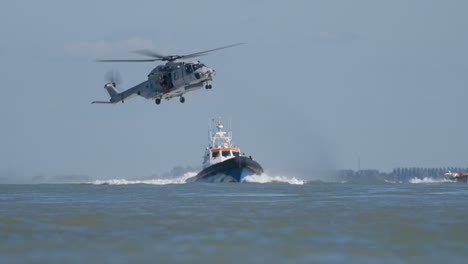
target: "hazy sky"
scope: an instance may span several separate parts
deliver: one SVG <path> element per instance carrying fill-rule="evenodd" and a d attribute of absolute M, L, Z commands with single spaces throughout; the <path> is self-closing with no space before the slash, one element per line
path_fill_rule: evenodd
<path fill-rule="evenodd" d="M 388 171 L 395 167 L 411 167 L 468 166 L 468 123 L 466 117 L 468 101 L 468 1 L 388 0 L 350 1 L 346 0 L 300 1 L 51 1 L 38 1 L 1 1 L 0 6 L 0 82 L 3 101 L 0 105 L 0 181 L 10 181 L 42 175 L 87 175 L 93 178 L 122 178 L 145 177 L 166 171 L 177 165 L 200 166 L 207 141 L 208 120 L 219 115 L 232 122 L 235 143 L 245 152 L 252 155 L 272 174 L 315 168 L 356 169 L 358 157 L 362 168 L 373 168 Z M 111 69 L 120 71 L 125 89 L 142 81 L 157 63 L 112 64 L 96 63 L 94 59 L 143 58 L 131 51 L 144 48 L 167 54 L 184 54 L 230 44 L 244 41 L 245 45 L 217 52 L 199 59 L 217 71 L 212 90 L 200 90 L 186 95 L 186 102 L 182 105 L 178 100 L 164 101 L 158 106 L 152 101 L 138 97 L 116 105 L 90 105 L 92 100 L 108 100 L 104 87 L 104 74 Z"/>

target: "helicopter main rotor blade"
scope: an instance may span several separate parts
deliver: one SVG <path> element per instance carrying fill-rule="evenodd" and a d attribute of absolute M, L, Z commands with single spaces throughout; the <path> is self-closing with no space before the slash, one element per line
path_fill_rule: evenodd
<path fill-rule="evenodd" d="M 98 62 L 152 62 L 157 61 L 162 59 L 134 59 L 132 60 L 95 60 Z"/>
<path fill-rule="evenodd" d="M 135 53 L 147 56 L 156 58 L 161 59 L 161 60 L 166 58 L 167 56 L 159 54 L 155 52 L 148 50 L 137 50 L 133 52 Z"/>
<path fill-rule="evenodd" d="M 178 56 L 179 59 L 187 58 L 191 58 L 201 56 L 206 55 L 206 53 L 214 51 L 228 48 L 245 44 L 246 43 L 235 43 L 237 44 L 233 44 L 217 48 L 204 51 L 194 53 L 185 55 Z"/>
<path fill-rule="evenodd" d="M 237 44 L 233 44 L 208 50 L 203 51 L 190 54 L 182 55 L 170 55 L 166 56 L 149 50 L 138 50 L 133 52 L 136 53 L 147 56 L 155 58 L 156 59 L 141 59 L 119 60 L 97 60 L 97 62 L 143 62 L 166 61 L 174 61 L 178 59 L 190 58 L 202 56 L 206 55 L 210 52 L 228 48 L 241 45 L 246 43 L 235 43 Z"/>
<path fill-rule="evenodd" d="M 187 58 L 200 57 L 205 56 L 211 54 L 209 53 L 201 53 L 203 54 L 189 55 L 183 55 L 178 57 L 178 58 L 189 59 Z"/>

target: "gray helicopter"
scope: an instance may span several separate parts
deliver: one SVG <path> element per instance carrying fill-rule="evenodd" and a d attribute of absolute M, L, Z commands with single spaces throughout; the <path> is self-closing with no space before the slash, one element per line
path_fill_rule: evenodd
<path fill-rule="evenodd" d="M 206 55 L 210 52 L 240 45 L 244 43 L 237 43 L 230 45 L 186 55 L 172 55 L 166 56 L 147 50 L 143 50 L 135 51 L 135 53 L 151 57 L 152 59 L 109 60 L 98 60 L 98 62 L 144 62 L 167 61 L 166 65 L 159 65 L 150 72 L 147 80 L 133 87 L 121 92 L 116 89 L 120 78 L 114 72 L 110 72 L 107 76 L 108 82 L 104 86 L 110 96 L 110 101 L 94 101 L 91 103 L 108 104 L 114 104 L 119 102 L 123 102 L 128 98 L 138 95 L 148 99 L 155 100 L 155 104 L 160 104 L 162 99 L 170 99 L 178 96 L 181 103 L 185 102 L 184 94 L 188 92 L 203 88 L 210 89 L 213 87 L 210 83 L 215 75 L 215 70 L 212 69 L 199 62 L 177 62 L 175 60 L 192 58 Z"/>

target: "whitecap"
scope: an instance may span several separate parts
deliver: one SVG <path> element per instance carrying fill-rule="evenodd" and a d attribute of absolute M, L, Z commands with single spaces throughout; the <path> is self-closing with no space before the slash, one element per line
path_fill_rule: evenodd
<path fill-rule="evenodd" d="M 285 183 L 291 184 L 302 185 L 306 182 L 305 181 L 298 179 L 294 177 L 282 176 L 271 176 L 265 173 L 264 174 L 247 176 L 243 179 L 243 182 L 254 183 L 272 183 L 276 182 Z"/>
<path fill-rule="evenodd" d="M 198 173 L 194 172 L 188 172 L 183 175 L 179 177 L 173 178 L 169 178 L 165 179 L 163 178 L 159 179 L 137 180 L 118 179 L 102 180 L 96 180 L 92 182 L 90 183 L 92 184 L 103 185 L 119 185 L 140 184 L 150 184 L 157 185 L 178 184 L 185 184 L 187 179 L 196 175 Z"/>
<path fill-rule="evenodd" d="M 414 177 L 409 180 L 409 182 L 413 184 L 428 183 L 441 183 L 454 182 L 448 179 L 434 178 L 429 177 L 425 177 L 421 179 L 421 178 Z"/>

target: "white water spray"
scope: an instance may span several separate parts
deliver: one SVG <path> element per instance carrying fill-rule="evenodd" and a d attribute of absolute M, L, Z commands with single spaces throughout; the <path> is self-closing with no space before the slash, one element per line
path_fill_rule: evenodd
<path fill-rule="evenodd" d="M 299 185 L 303 185 L 305 182 L 302 180 L 298 179 L 294 177 L 280 176 L 271 176 L 267 174 L 263 173 L 265 174 L 248 176 L 244 178 L 243 182 L 254 183 L 285 183 Z"/>
<path fill-rule="evenodd" d="M 187 179 L 191 178 L 197 174 L 197 172 L 188 172 L 183 175 L 179 177 L 174 178 L 160 179 L 138 180 L 115 179 L 105 180 L 96 180 L 89 183 L 99 185 L 119 185 L 142 184 L 164 185 L 173 184 L 183 184 L 187 183 Z M 282 176 L 271 176 L 267 174 L 262 174 L 260 175 L 256 175 L 248 176 L 244 178 L 243 182 L 250 183 L 285 183 L 297 185 L 304 185 L 306 181 L 298 179 L 294 177 Z"/>
<path fill-rule="evenodd" d="M 413 184 L 430 183 L 443 183 L 454 182 L 448 179 L 436 179 L 429 177 L 419 178 L 415 177 L 410 179 L 409 182 Z"/>
<path fill-rule="evenodd" d="M 114 179 L 108 180 L 98 180 L 91 182 L 92 184 L 103 185 L 101 184 L 108 185 L 118 185 L 139 184 L 150 184 L 157 185 L 178 184 L 185 184 L 187 179 L 196 175 L 198 173 L 194 172 L 188 172 L 183 175 L 179 177 L 173 178 L 161 179 L 139 180 Z"/>

